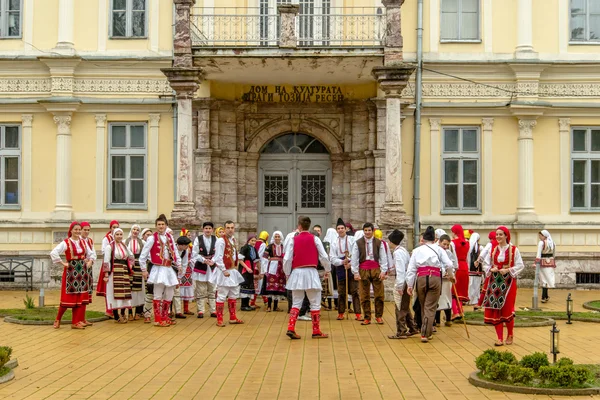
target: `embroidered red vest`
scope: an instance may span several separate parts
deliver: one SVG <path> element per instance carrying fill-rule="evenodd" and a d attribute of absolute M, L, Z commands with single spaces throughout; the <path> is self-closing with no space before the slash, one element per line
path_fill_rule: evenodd
<path fill-rule="evenodd" d="M 175 259 L 176 250 L 174 245 L 174 241 L 171 235 L 166 233 L 167 242 L 165 246 L 159 237 L 159 233 L 157 231 L 153 234 L 154 238 L 154 242 L 150 252 L 150 257 L 152 265 L 167 265 L 167 261 L 174 263 Z M 164 257 L 164 249 L 166 245 L 170 258 L 166 259 Z"/>
<path fill-rule="evenodd" d="M 504 261 L 500 262 L 498 261 L 498 257 L 501 251 L 498 245 L 493 245 L 491 251 L 492 266 L 496 266 L 500 269 L 509 268 L 514 267 L 514 260 L 515 256 L 516 246 L 510 245 L 508 249 L 505 252 L 505 257 Z"/>
<path fill-rule="evenodd" d="M 73 260 L 84 260 L 86 257 L 86 246 L 85 242 L 80 240 L 80 244 L 82 247 L 81 251 L 78 250 L 76 246 L 71 239 L 67 238 L 65 241 L 67 248 L 65 252 L 65 256 L 68 263 Z"/>
<path fill-rule="evenodd" d="M 91 251 L 94 251 L 94 243 L 91 237 L 89 237 L 85 239 L 82 239 L 87 246 Z"/>
<path fill-rule="evenodd" d="M 311 233 L 304 231 L 293 237 L 294 244 L 293 248 L 294 250 L 292 264 L 292 269 L 309 267 L 316 268 L 319 262 L 318 255 L 318 251 L 316 246 L 314 237 Z"/>
<path fill-rule="evenodd" d="M 457 238 L 458 239 L 453 239 L 452 241 L 455 245 L 457 261 L 460 262 L 466 262 L 467 260 L 468 255 L 470 247 L 468 241 Z M 467 245 L 462 245 L 463 242 L 467 243 L 465 244 Z"/>
<path fill-rule="evenodd" d="M 223 258 L 223 262 L 226 269 L 237 269 L 238 261 L 238 256 L 237 249 L 232 245 L 229 239 L 226 235 L 223 239 L 225 243 Z M 235 238 L 234 241 L 235 244 Z"/>

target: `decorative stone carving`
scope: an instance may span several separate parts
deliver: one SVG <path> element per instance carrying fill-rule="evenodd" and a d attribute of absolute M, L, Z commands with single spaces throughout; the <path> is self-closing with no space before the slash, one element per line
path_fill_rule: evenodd
<path fill-rule="evenodd" d="M 429 118 L 430 128 L 430 130 L 440 131 L 441 119 L 439 118 Z"/>
<path fill-rule="evenodd" d="M 397 66 L 389 67 L 385 66 L 381 67 L 374 67 L 371 74 L 377 79 L 380 88 L 386 95 L 386 97 L 396 97 L 400 98 L 403 90 L 406 86 L 415 68 L 414 66 L 408 65 L 401 66 Z"/>
<path fill-rule="evenodd" d="M 53 119 L 56 124 L 58 128 L 57 133 L 58 131 L 58 135 L 71 135 L 70 124 L 71 126 L 71 121 L 72 117 L 69 115 L 58 115 L 53 117 Z"/>
<path fill-rule="evenodd" d="M 533 137 L 532 133 L 533 129 L 537 124 L 537 121 L 534 119 L 519 119 L 519 139 L 532 139 Z"/>
<path fill-rule="evenodd" d="M 95 116 L 96 126 L 99 127 L 104 127 L 107 118 L 106 114 L 96 114 Z"/>
<path fill-rule="evenodd" d="M 570 128 L 571 123 L 571 119 L 569 118 L 559 118 L 558 122 L 559 124 L 559 130 L 562 131 L 568 131 Z"/>
<path fill-rule="evenodd" d="M 494 122 L 494 118 L 482 118 L 482 123 L 484 132 L 485 131 L 492 131 Z"/>
<path fill-rule="evenodd" d="M 158 126 L 159 122 L 161 118 L 161 114 L 157 113 L 150 113 L 148 116 L 148 118 L 150 126 Z"/>
<path fill-rule="evenodd" d="M 50 92 L 51 88 L 52 82 L 50 78 L 30 78 L 26 79 L 16 78 L 11 78 L 7 79 L 0 79 L 0 93 L 39 93 Z"/>
<path fill-rule="evenodd" d="M 540 95 L 544 97 L 563 97 L 567 96 L 580 97 L 600 97 L 600 84 L 596 83 L 541 83 L 539 86 Z"/>
<path fill-rule="evenodd" d="M 296 17 L 299 12 L 299 4 L 280 4 L 277 8 L 280 15 L 280 29 L 279 48 L 297 48 L 296 22 Z"/>
<path fill-rule="evenodd" d="M 33 116 L 32 114 L 22 114 L 21 118 L 22 120 L 22 125 L 24 128 L 32 126 Z"/>
<path fill-rule="evenodd" d="M 74 92 L 83 93 L 137 93 L 160 94 L 170 94 L 172 90 L 167 79 L 75 79 L 74 86 Z"/>
<path fill-rule="evenodd" d="M 51 77 L 51 92 L 73 92 L 74 86 L 74 77 Z"/>

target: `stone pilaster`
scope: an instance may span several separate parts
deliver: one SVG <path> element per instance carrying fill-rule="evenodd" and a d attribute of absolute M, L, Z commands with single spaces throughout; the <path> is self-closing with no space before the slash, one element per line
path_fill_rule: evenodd
<path fill-rule="evenodd" d="M 531 222 L 537 220 L 537 216 L 534 207 L 534 176 L 533 172 L 534 162 L 533 135 L 533 130 L 537 123 L 536 118 L 518 118 L 519 131 L 518 146 L 519 169 L 518 190 L 518 198 L 517 217 L 518 221 Z"/>
<path fill-rule="evenodd" d="M 258 226 L 258 167 L 259 153 L 253 152 L 248 152 L 246 158 L 246 174 L 245 191 L 246 195 L 245 202 L 245 217 L 246 225 L 250 232 L 257 230 Z"/>
<path fill-rule="evenodd" d="M 22 124 L 22 154 L 23 158 L 22 169 L 22 178 L 23 182 L 22 191 L 23 195 L 22 196 L 23 212 L 26 213 L 31 212 L 32 194 L 32 136 L 32 132 L 33 114 L 21 114 Z"/>
<path fill-rule="evenodd" d="M 494 118 L 482 118 L 483 138 L 482 146 L 483 152 L 482 156 L 483 160 L 483 186 L 483 207 L 484 215 L 491 217 L 493 213 L 493 193 L 492 189 L 493 185 L 493 147 L 492 142 Z"/>
<path fill-rule="evenodd" d="M 332 172 L 332 221 L 337 221 L 337 218 L 344 218 L 343 207 L 344 185 L 344 158 L 342 154 L 331 154 Z"/>
<path fill-rule="evenodd" d="M 380 150 L 373 150 L 374 164 L 374 217 L 377 224 L 381 224 L 381 210 L 383 207 L 385 200 L 385 148 Z"/>
<path fill-rule="evenodd" d="M 389 66 L 399 64 L 403 62 L 403 40 L 401 28 L 401 7 L 405 0 L 382 0 L 382 4 L 386 7 L 386 35 L 384 51 L 384 65 Z"/>
<path fill-rule="evenodd" d="M 53 219 L 71 221 L 73 216 L 72 199 L 72 179 L 71 170 L 72 164 L 71 135 L 71 128 L 72 112 L 55 112 L 53 119 L 57 126 L 56 153 L 56 202 L 53 214 Z"/>
<path fill-rule="evenodd" d="M 74 44 L 74 0 L 59 0 L 58 13 L 58 41 L 54 50 L 62 54 L 68 55 L 72 55 L 75 53 Z"/>
<path fill-rule="evenodd" d="M 441 182 L 441 165 L 438 163 L 441 157 L 441 136 L 440 132 L 441 128 L 441 118 L 429 118 L 430 130 L 430 157 L 432 166 L 429 172 L 430 174 L 430 216 L 439 216 L 441 205 L 440 192 L 442 187 Z"/>
<path fill-rule="evenodd" d="M 299 4 L 281 4 L 277 7 L 280 18 L 280 27 L 279 48 L 296 48 L 298 39 L 296 32 L 296 18 L 299 12 Z"/>
<path fill-rule="evenodd" d="M 246 168 L 247 152 L 239 152 L 238 158 L 237 175 L 237 223 L 242 224 L 246 222 Z"/>
<path fill-rule="evenodd" d="M 399 66 L 395 67 L 373 67 L 373 73 L 386 97 L 386 131 L 385 154 L 386 158 L 385 179 L 385 202 L 381 212 L 381 227 L 386 230 L 410 225 L 410 217 L 406 216 L 402 196 L 402 165 L 401 122 L 401 92 L 405 88 L 414 69 L 412 66 Z"/>
<path fill-rule="evenodd" d="M 81 59 L 77 57 L 73 57 L 63 56 L 64 57 L 42 58 L 39 59 L 49 68 L 51 81 L 51 93 L 52 97 L 66 97 L 70 98 L 74 97 L 74 77 L 75 71 Z"/>
<path fill-rule="evenodd" d="M 194 182 L 194 201 L 198 216 L 199 222 L 210 220 L 212 216 L 212 195 L 211 190 L 212 168 L 212 151 L 210 147 L 210 125 L 211 121 L 210 104 L 210 100 L 204 100 L 197 103 L 198 108 L 196 113 L 197 119 L 197 147 L 194 152 L 195 159 L 193 180 Z"/>
<path fill-rule="evenodd" d="M 190 17 L 190 9 L 195 4 L 195 0 L 173 0 L 175 7 L 175 34 L 173 43 L 174 47 L 174 67 L 181 67 L 188 68 L 193 66 L 192 52 L 191 48 L 192 44 L 191 38 Z"/>
<path fill-rule="evenodd" d="M 558 121 L 559 128 L 560 174 L 561 212 L 562 216 L 568 216 L 571 203 L 571 196 L 570 198 L 571 191 L 570 182 L 571 178 L 570 171 L 571 155 L 570 150 L 571 122 L 571 118 L 559 118 Z"/>
<path fill-rule="evenodd" d="M 517 45 L 515 51 L 515 58 L 520 59 L 535 59 L 539 55 L 534 51 L 533 44 L 533 11 L 532 4 L 533 0 L 518 0 L 517 21 Z"/>
<path fill-rule="evenodd" d="M 101 214 L 104 210 L 104 206 L 106 198 L 104 191 L 105 179 L 105 166 L 106 156 L 105 158 L 106 150 L 106 128 L 107 114 L 95 114 L 96 128 L 96 169 L 95 173 L 96 183 L 96 213 Z"/>

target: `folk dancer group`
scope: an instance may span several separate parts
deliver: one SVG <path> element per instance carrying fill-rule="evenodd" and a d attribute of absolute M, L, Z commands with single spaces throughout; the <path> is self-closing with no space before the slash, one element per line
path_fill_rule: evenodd
<path fill-rule="evenodd" d="M 514 342 L 514 306 L 517 288 L 517 278 L 524 266 L 519 250 L 511 243 L 509 230 L 502 226 L 488 235 L 489 243 L 483 247 L 479 245 L 480 235 L 456 225 L 451 228 L 452 239 L 444 230 L 428 227 L 421 237 L 421 241 L 411 254 L 400 245 L 405 235 L 397 229 L 390 233 L 387 243 L 371 223 L 364 224 L 362 230 L 352 235 L 352 227 L 338 219 L 335 230 L 329 229 L 324 241 L 309 231 L 311 224 L 310 217 L 299 217 L 297 230 L 285 236 L 277 230 L 270 239 L 267 232 L 249 236 L 245 245 L 239 249 L 232 220 L 215 230 L 212 222 L 204 222 L 201 234 L 192 242 L 190 232 L 184 229 L 176 240 L 163 214 L 155 222 L 155 232 L 133 224 L 126 239 L 117 221 L 112 221 L 102 244 L 103 261 L 96 288 L 97 295 L 105 298 L 106 311 L 121 323 L 141 318 L 149 324 L 153 314 L 156 327 L 175 326 L 175 319 L 190 315 L 189 302 L 196 300 L 198 319 L 208 314 L 217 319 L 217 326 L 224 327 L 225 301 L 229 312 L 228 324 L 244 324 L 237 316 L 237 299 L 241 298 L 241 311 L 256 310 L 256 297 L 261 295 L 268 311 L 280 311 L 279 301 L 290 298 L 287 337 L 299 339 L 294 326 L 305 310 L 313 324 L 312 338 L 328 338 L 320 329 L 321 300 L 333 297 L 333 284 L 337 293 L 338 320 L 343 320 L 351 301 L 356 320 L 363 325 L 371 325 L 371 286 L 374 297 L 376 323 L 383 324 L 383 283 L 390 271 L 395 271 L 394 299 L 396 308 L 396 333 L 389 339 L 405 339 L 420 332 L 422 342 L 428 342 L 440 324 L 443 310 L 447 327 L 462 315 L 465 304 L 484 309 L 484 321 L 495 326 L 498 346 Z M 85 317 L 86 306 L 92 301 L 93 279 L 92 266 L 96 258 L 88 222 L 74 222 L 69 226 L 68 237 L 57 245 L 50 254 L 53 262 L 63 266 L 60 307 L 53 327 L 58 328 L 67 308 L 72 308 L 71 328 L 80 330 L 92 325 Z M 554 287 L 555 245 L 548 231 L 539 232 L 540 241 L 534 266 L 539 267 L 543 302 L 549 300 L 548 289 Z M 504 341 L 503 326 L 507 327 L 507 337 Z M 414 319 L 410 309 L 413 295 Z"/>

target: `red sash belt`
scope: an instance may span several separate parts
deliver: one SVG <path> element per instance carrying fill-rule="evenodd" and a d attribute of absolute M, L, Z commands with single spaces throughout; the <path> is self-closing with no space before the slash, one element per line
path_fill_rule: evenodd
<path fill-rule="evenodd" d="M 417 270 L 417 275 L 418 277 L 425 276 L 432 276 L 441 277 L 441 271 L 439 268 L 431 266 L 422 266 L 424 267 L 419 267 Z"/>
<path fill-rule="evenodd" d="M 164 259 L 163 264 L 159 265 L 161 266 L 170 267 L 172 266 L 172 260 L 165 260 Z"/>
<path fill-rule="evenodd" d="M 302 268 L 317 268 L 317 266 L 315 265 L 301 265 L 303 266 L 299 266 L 293 267 L 293 269 Z"/>
<path fill-rule="evenodd" d="M 365 260 L 364 262 L 359 265 L 360 269 L 371 270 L 379 268 L 379 263 L 373 260 Z"/>

